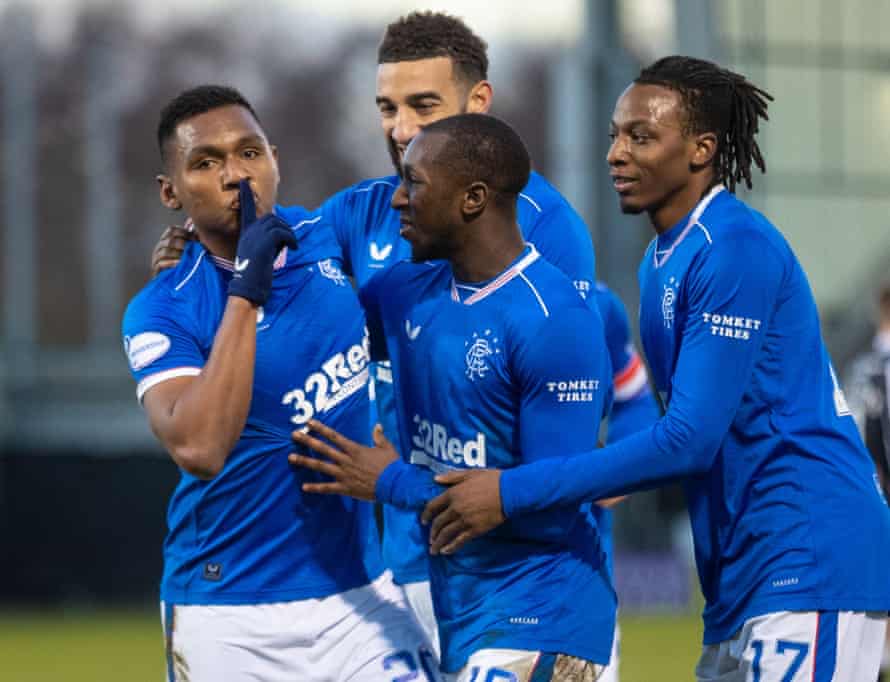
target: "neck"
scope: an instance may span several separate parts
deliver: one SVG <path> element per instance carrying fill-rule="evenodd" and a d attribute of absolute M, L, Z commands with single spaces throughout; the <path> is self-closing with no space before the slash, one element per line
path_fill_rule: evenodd
<path fill-rule="evenodd" d="M 693 176 L 690 182 L 678 189 L 667 197 L 659 206 L 649 211 L 650 222 L 658 235 L 663 234 L 669 230 L 694 208 L 717 183 L 717 181 L 712 172 L 705 177 Z"/>
<path fill-rule="evenodd" d="M 508 268 L 520 255 L 526 246 L 513 215 L 507 220 L 499 220 L 494 224 L 488 223 L 471 226 L 471 238 L 466 239 L 452 255 L 449 259 L 455 276 L 459 280 L 465 282 L 482 282 L 493 278 Z"/>
<path fill-rule="evenodd" d="M 197 232 L 201 243 L 212 255 L 232 261 L 236 258 L 238 239 L 238 234 L 232 235 L 224 234 L 214 231 L 206 230 L 196 227 Z"/>

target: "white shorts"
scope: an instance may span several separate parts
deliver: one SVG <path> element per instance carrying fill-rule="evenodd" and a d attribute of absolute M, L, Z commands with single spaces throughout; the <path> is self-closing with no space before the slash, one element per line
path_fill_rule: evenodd
<path fill-rule="evenodd" d="M 444 676 L 448 682 L 531 682 L 533 675 L 536 680 L 583 682 L 596 682 L 603 671 L 603 666 L 582 659 L 561 654 L 546 654 L 539 651 L 508 649 L 481 649 L 471 655 L 466 664 L 458 673 Z"/>
<path fill-rule="evenodd" d="M 418 582 L 406 583 L 402 585 L 406 595 L 408 603 L 420 625 L 421 625 L 437 659 L 441 658 L 437 623 L 435 617 L 429 580 Z"/>
<path fill-rule="evenodd" d="M 434 682 L 439 679 L 438 663 L 407 604 L 403 591 L 393 583 L 388 571 L 371 584 L 324 598 L 258 605 L 222 605 L 218 606 L 162 604 L 162 616 L 167 642 L 167 682 L 209 682 L 251 680 L 270 682 L 376 682 L 400 678 Z"/>
<path fill-rule="evenodd" d="M 886 626 L 886 613 L 836 611 L 812 612 L 777 612 L 750 619 L 732 639 L 718 644 L 704 646 L 696 671 L 698 682 L 872 682 L 877 679 Z"/>
<path fill-rule="evenodd" d="M 618 667 L 619 669 L 620 631 L 617 619 L 616 621 L 613 641 L 613 645 L 608 665 L 603 670 L 597 680 L 597 682 L 619 682 Z"/>

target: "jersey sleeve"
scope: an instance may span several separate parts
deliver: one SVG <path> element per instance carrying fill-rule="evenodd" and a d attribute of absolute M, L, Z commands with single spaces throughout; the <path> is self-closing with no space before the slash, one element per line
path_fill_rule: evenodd
<path fill-rule="evenodd" d="M 385 335 L 380 297 L 384 279 L 389 274 L 389 270 L 383 270 L 371 277 L 364 285 L 359 288 L 358 294 L 360 302 L 365 312 L 369 335 L 371 360 L 378 362 L 388 359 Z"/>
<path fill-rule="evenodd" d="M 613 373 L 614 399 L 609 417 L 608 442 L 613 442 L 653 424 L 659 418 L 659 411 L 649 385 L 646 368 L 632 341 L 629 322 L 624 306 L 615 294 L 603 286 L 598 284 L 596 300 L 604 325 Z"/>
<path fill-rule="evenodd" d="M 594 247 L 586 224 L 577 212 L 565 201 L 558 201 L 544 208 L 525 232 L 526 240 L 534 244 L 543 257 L 567 276 L 584 299 L 589 300 L 593 298 L 593 288 L 595 280 L 595 260 Z"/>
<path fill-rule="evenodd" d="M 196 336 L 182 321 L 189 318 L 185 315 L 177 315 L 174 309 L 151 302 L 137 299 L 127 309 L 123 323 L 123 342 L 130 370 L 137 383 L 137 398 L 141 402 L 146 392 L 155 385 L 172 378 L 199 375 L 207 359 Z"/>
<path fill-rule="evenodd" d="M 350 227 L 354 222 L 352 206 L 352 188 L 347 188 L 333 195 L 323 202 L 316 210 L 316 215 L 321 216 L 321 221 L 332 229 L 342 252 L 344 270 L 348 276 L 354 276 L 355 270 L 353 266 L 351 247 L 353 241 Z"/>
<path fill-rule="evenodd" d="M 598 429 L 606 407 L 610 376 L 601 327 L 590 311 L 580 305 L 553 313 L 531 334 L 524 339 L 523 348 L 517 353 L 514 368 L 520 388 L 520 463 L 551 457 L 563 457 L 569 452 L 592 450 L 596 447 Z M 599 339 L 588 343 L 578 343 L 578 338 Z"/>
<path fill-rule="evenodd" d="M 688 313 L 682 335 L 676 369 L 672 379 L 671 402 L 665 415 L 653 426 L 605 447 L 595 459 L 584 453 L 566 458 L 505 471 L 501 478 L 502 505 L 508 515 L 584 500 L 592 501 L 654 487 L 674 479 L 707 471 L 733 420 L 766 337 L 768 321 L 782 289 L 785 272 L 783 257 L 768 243 L 741 230 L 702 253 L 687 274 Z M 732 320 L 732 326 L 722 325 L 723 320 Z"/>
<path fill-rule="evenodd" d="M 375 488 L 375 495 L 378 502 L 391 505 L 406 510 L 421 511 L 428 501 L 444 492 L 444 487 L 434 482 L 434 473 L 428 469 L 399 459 L 390 464 L 380 475 Z"/>

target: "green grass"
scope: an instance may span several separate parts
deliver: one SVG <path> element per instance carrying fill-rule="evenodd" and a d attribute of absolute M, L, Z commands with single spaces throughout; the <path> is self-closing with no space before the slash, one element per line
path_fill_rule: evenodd
<path fill-rule="evenodd" d="M 157 611 L 73 611 L 61 613 L 0 613 L 0 678 L 5 682 L 97 682 L 125 680 L 129 682 L 161 682 L 164 678 L 163 640 Z M 622 637 L 621 682 L 681 682 L 693 679 L 693 669 L 700 650 L 701 626 L 697 616 L 656 615 L 623 615 L 621 619 Z"/>

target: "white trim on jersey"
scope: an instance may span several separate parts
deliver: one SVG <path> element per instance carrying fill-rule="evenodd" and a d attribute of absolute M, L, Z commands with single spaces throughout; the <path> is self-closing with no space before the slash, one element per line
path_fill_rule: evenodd
<path fill-rule="evenodd" d="M 529 202 L 539 213 L 543 212 L 540 206 L 528 195 L 524 193 L 520 193 L 519 196 L 523 198 Z"/>
<path fill-rule="evenodd" d="M 305 219 L 297 223 L 292 227 L 292 231 L 296 232 L 299 229 L 305 225 L 314 224 L 321 220 L 322 216 L 320 215 L 314 218 L 310 219 Z"/>
<path fill-rule="evenodd" d="M 697 222 L 696 225 L 698 227 L 702 230 L 709 244 L 713 244 L 713 241 L 709 232 L 705 226 L 700 222 Z"/>
<path fill-rule="evenodd" d="M 528 286 L 532 291 L 536 298 L 544 313 L 545 317 L 549 317 L 549 311 L 543 300 L 541 296 L 537 290 L 531 282 L 524 274 L 523 272 L 518 273 L 521 278 Z"/>
<path fill-rule="evenodd" d="M 654 262 L 655 269 L 662 267 L 686 237 L 691 229 L 697 225 L 704 227 L 700 225 L 699 221 L 702 215 L 712 200 L 725 188 L 722 184 L 718 184 L 711 189 L 699 202 L 694 209 L 686 225 L 678 237 L 668 249 L 659 251 L 657 248 L 653 254 Z M 709 243 L 711 242 L 709 233 L 705 230 Z M 659 254 L 665 254 L 660 259 Z"/>
<path fill-rule="evenodd" d="M 356 193 L 367 192 L 375 185 L 382 184 L 393 187 L 397 185 L 389 181 L 383 180 L 379 180 L 371 183 L 365 187 L 355 190 Z"/>
<path fill-rule="evenodd" d="M 140 381 L 137 386 L 137 400 L 141 403 L 146 392 L 151 388 L 167 380 L 184 376 L 196 376 L 201 374 L 201 368 L 195 367 L 179 367 L 166 370 L 147 376 Z"/>
<path fill-rule="evenodd" d="M 530 249 L 529 253 L 488 284 L 478 290 L 463 302 L 466 305 L 471 305 L 483 299 L 493 293 L 513 279 L 532 263 L 537 260 L 540 256 L 534 245 L 529 243 L 528 245 Z M 452 277 L 452 299 L 456 302 L 461 302 L 460 297 L 457 291 L 457 284 Z"/>
<path fill-rule="evenodd" d="M 174 291 L 178 291 L 189 281 L 196 271 L 203 259 L 207 251 L 203 251 L 196 260 L 196 261 L 191 270 L 188 274 L 174 289 Z"/>

